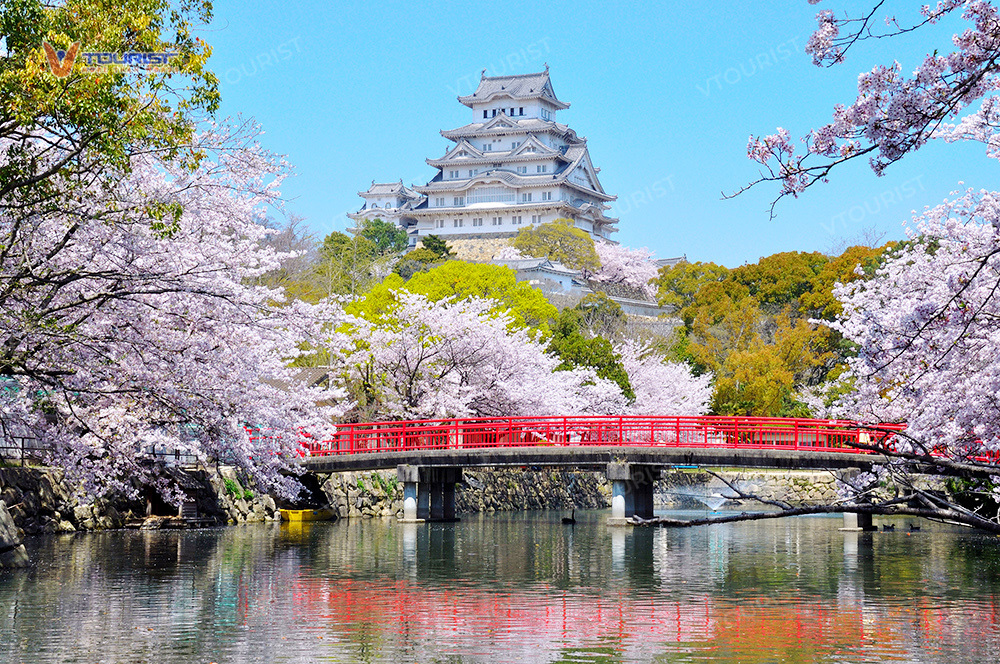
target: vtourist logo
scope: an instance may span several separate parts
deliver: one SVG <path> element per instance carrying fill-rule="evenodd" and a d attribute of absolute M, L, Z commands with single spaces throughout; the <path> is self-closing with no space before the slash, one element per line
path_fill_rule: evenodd
<path fill-rule="evenodd" d="M 65 78 L 71 71 L 81 44 L 79 41 L 72 44 L 68 51 L 56 50 L 49 44 L 43 41 L 43 47 L 52 73 L 59 78 Z"/>
<path fill-rule="evenodd" d="M 52 73 L 59 78 L 65 78 L 70 74 L 79 54 L 87 62 L 82 69 L 82 73 L 97 73 L 117 68 L 142 68 L 148 71 L 162 73 L 178 73 L 180 68 L 170 65 L 170 60 L 179 56 L 176 52 L 169 51 L 157 52 L 128 52 L 124 53 L 108 52 L 88 52 L 78 53 L 82 43 L 74 42 L 67 51 L 57 50 L 44 40 L 42 45 Z"/>

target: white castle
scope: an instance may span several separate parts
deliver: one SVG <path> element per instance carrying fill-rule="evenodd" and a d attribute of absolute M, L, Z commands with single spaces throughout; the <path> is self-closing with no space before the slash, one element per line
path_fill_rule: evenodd
<path fill-rule="evenodd" d="M 589 156 L 586 141 L 566 125 L 555 121 L 556 112 L 570 107 L 555 96 L 546 64 L 545 72 L 512 76 L 486 77 L 485 70 L 475 93 L 457 99 L 473 111 L 473 123 L 440 134 L 455 143 L 442 157 L 425 161 L 439 171 L 426 185 L 407 187 L 401 182 L 373 183 L 368 191 L 358 193 L 366 202 L 359 212 L 347 215 L 356 222 L 378 218 L 392 222 L 407 231 L 411 248 L 425 235 L 433 234 L 449 239 L 512 236 L 523 227 L 566 217 L 595 238 L 609 239 L 618 220 L 605 215 L 609 203 L 617 198 L 604 192 Z"/>

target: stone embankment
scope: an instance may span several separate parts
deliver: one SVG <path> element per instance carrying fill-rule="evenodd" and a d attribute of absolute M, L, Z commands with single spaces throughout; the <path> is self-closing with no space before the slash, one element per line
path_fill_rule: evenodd
<path fill-rule="evenodd" d="M 235 469 L 184 471 L 174 468 L 167 470 L 190 498 L 181 520 L 175 508 L 162 504 L 149 515 L 147 502 L 105 498 L 90 502 L 74 497 L 61 472 L 55 469 L 0 467 L 0 564 L 11 564 L 24 534 L 71 532 L 129 527 L 183 527 L 190 524 L 219 525 L 269 521 L 280 518 L 278 507 L 269 495 L 257 495 L 241 485 Z M 456 509 L 461 513 L 538 509 L 605 508 L 610 504 L 610 486 L 602 472 L 550 469 L 494 468 L 464 470 L 464 482 L 456 492 Z M 392 516 L 402 514 L 402 487 L 393 471 L 337 473 L 315 477 L 314 502 L 332 506 L 341 518 L 366 518 Z M 824 502 L 836 498 L 836 482 L 830 473 L 755 471 L 722 475 L 747 493 L 797 504 Z M 672 508 L 704 507 L 715 497 L 729 496 L 732 492 L 720 479 L 700 470 L 668 473 L 656 486 L 656 506 Z"/>
<path fill-rule="evenodd" d="M 172 478 L 183 490 L 188 498 L 184 521 L 180 519 L 177 508 L 157 501 L 131 500 L 121 497 L 103 498 L 91 501 L 76 497 L 59 469 L 6 467 L 0 469 L 0 502 L 19 533 L 30 534 L 87 531 L 131 527 L 181 527 L 187 524 L 220 525 L 267 521 L 281 518 L 274 499 L 266 494 L 256 495 L 242 486 L 234 469 L 222 467 L 216 471 L 167 469 Z"/>
<path fill-rule="evenodd" d="M 506 511 L 529 509 L 607 508 L 610 504 L 610 486 L 603 473 L 565 470 L 535 470 L 514 468 L 464 470 L 464 482 L 456 490 L 456 508 L 459 513 Z M 394 471 L 336 473 L 318 477 L 325 500 L 343 518 L 367 518 L 402 514 L 402 490 Z M 782 500 L 795 504 L 821 503 L 836 499 L 836 483 L 830 472 L 778 472 L 726 472 L 721 476 L 738 486 L 744 493 L 756 495 L 765 500 Z M 720 479 L 707 472 L 671 472 L 658 482 L 655 497 L 657 506 L 663 508 L 702 508 L 714 502 L 713 498 L 733 496 L 731 489 Z"/>
<path fill-rule="evenodd" d="M 715 505 L 716 498 L 736 495 L 726 482 L 731 483 L 744 494 L 756 496 L 764 500 L 780 500 L 795 505 L 817 504 L 834 501 L 837 497 L 836 481 L 832 473 L 819 471 L 731 471 L 718 473 L 720 477 L 701 471 L 678 471 L 665 474 L 655 489 L 654 500 L 657 507 L 672 509 L 701 508 Z M 752 506 L 753 501 L 744 501 L 748 506 Z"/>
<path fill-rule="evenodd" d="M 28 562 L 28 557 L 22 542 L 22 534 L 15 524 L 4 503 L 0 500 L 0 569 L 25 566 Z"/>
<path fill-rule="evenodd" d="M 529 470 L 498 468 L 490 469 L 464 470 L 464 482 L 456 489 L 456 507 L 458 512 L 466 513 L 542 509 L 599 508 L 608 506 L 610 499 L 610 488 L 602 473 L 555 470 Z M 394 471 L 348 472 L 324 475 L 319 478 L 323 496 L 342 518 L 390 516 L 403 514 L 402 489 Z"/>

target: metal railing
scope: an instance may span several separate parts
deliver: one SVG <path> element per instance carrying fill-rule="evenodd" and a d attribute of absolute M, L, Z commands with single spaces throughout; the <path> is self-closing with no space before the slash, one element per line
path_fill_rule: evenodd
<path fill-rule="evenodd" d="M 25 461 L 41 461 L 49 448 L 43 442 L 33 436 L 10 435 L 4 436 L 0 434 L 0 460 L 8 462 L 17 461 L 24 465 Z"/>
<path fill-rule="evenodd" d="M 849 453 L 866 453 L 852 444 L 876 442 L 853 421 L 775 418 L 707 416 L 696 417 L 583 416 L 579 417 L 551 417 L 467 418 L 339 424 L 335 434 L 327 440 L 303 438 L 301 442 L 304 452 L 312 456 L 383 452 L 429 450 L 464 450 L 482 448 L 606 446 L 769 449 L 799 451 L 835 451 Z M 886 425 L 891 430 L 901 430 L 904 425 Z"/>

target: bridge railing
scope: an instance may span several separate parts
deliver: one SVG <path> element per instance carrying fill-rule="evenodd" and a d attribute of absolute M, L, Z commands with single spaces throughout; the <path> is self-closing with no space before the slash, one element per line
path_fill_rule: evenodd
<path fill-rule="evenodd" d="M 850 445 L 867 440 L 854 421 L 710 416 L 692 417 L 616 416 L 546 417 L 468 418 L 340 424 L 334 436 L 324 441 L 308 440 L 303 443 L 306 453 L 316 456 L 373 452 L 397 452 L 448 449 L 452 450 L 494 448 L 558 446 L 700 447 L 805 450 L 831 450 L 853 453 L 865 452 Z"/>

